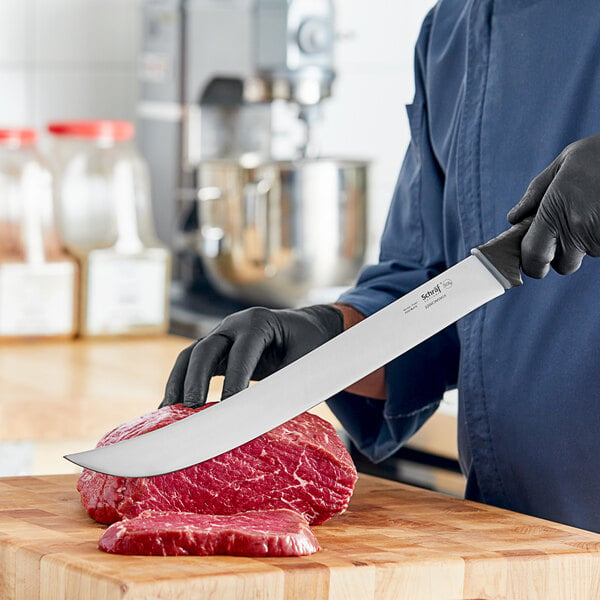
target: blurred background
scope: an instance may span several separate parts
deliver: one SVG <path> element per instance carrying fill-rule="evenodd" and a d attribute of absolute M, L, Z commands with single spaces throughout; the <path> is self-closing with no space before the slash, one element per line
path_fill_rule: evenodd
<path fill-rule="evenodd" d="M 377 261 L 378 243 L 397 176 L 410 136 L 405 106 L 413 100 L 413 50 L 422 20 L 435 2 L 425 0 L 1 0 L 0 15 L 0 340 L 45 338 L 83 341 L 70 345 L 0 348 L 0 376 L 6 424 L 19 417 L 23 430 L 9 426 L 0 438 L 0 474 L 56 471 L 62 448 L 49 451 L 38 439 L 61 444 L 71 435 L 83 449 L 114 422 L 145 410 L 130 400 L 159 397 L 180 338 L 154 338 L 139 349 L 160 353 L 163 370 L 150 374 L 127 353 L 138 354 L 137 345 L 123 336 L 178 334 L 190 338 L 202 337 L 229 313 L 254 304 L 282 307 L 332 301 L 352 284 L 364 263 Z M 459 494 L 464 484 L 456 458 L 456 395 L 450 393 L 436 415 L 398 456 L 378 467 L 378 473 Z M 81 407 L 81 429 L 45 431 L 55 403 Z M 33 367 L 55 373 L 53 386 L 14 375 Z M 132 381 L 112 390 L 104 374 L 108 366 Z M 31 447 L 41 456 L 54 457 L 47 466 L 32 466 Z M 39 397 L 52 396 L 47 415 L 40 413 Z M 92 337 L 115 339 L 93 346 Z"/>
<path fill-rule="evenodd" d="M 139 73 L 143 2 L 139 0 L 1 0 L 0 5 L 0 121 L 2 126 L 32 126 L 43 130 L 50 120 L 102 118 L 136 120 L 140 96 Z M 411 101 L 413 92 L 413 47 L 423 18 L 434 2 L 430 0 L 372 1 L 334 0 L 336 38 L 334 52 L 336 76 L 331 97 L 324 101 L 321 134 L 323 155 L 348 156 L 370 160 L 369 207 L 369 257 L 375 259 L 378 238 L 409 135 L 404 105 Z"/>

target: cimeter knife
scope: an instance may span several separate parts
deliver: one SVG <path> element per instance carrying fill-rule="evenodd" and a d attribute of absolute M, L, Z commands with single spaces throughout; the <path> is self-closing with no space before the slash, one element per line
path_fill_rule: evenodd
<path fill-rule="evenodd" d="M 107 474 L 126 477 L 146 477 L 172 472 L 207 460 L 248 442 L 322 402 L 384 365 L 511 288 L 522 284 L 520 268 L 520 243 L 531 222 L 528 218 L 473 251 L 470 256 L 299 359 L 245 390 L 200 412 L 160 429 L 115 444 L 64 456 L 69 460 L 85 468 Z"/>

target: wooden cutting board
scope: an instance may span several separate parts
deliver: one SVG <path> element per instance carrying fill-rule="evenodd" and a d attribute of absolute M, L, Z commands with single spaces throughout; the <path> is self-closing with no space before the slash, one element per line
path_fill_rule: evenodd
<path fill-rule="evenodd" d="M 263 600 L 412 600 L 468 598 L 531 600 L 572 600 L 600 598 L 600 535 L 372 477 L 361 475 L 348 511 L 313 529 L 324 549 L 309 557 L 256 559 L 241 557 L 132 557 L 106 554 L 97 548 L 97 542 L 104 528 L 91 520 L 81 506 L 74 475 L 0 479 L 0 599 L 5 600 L 204 600 Z"/>

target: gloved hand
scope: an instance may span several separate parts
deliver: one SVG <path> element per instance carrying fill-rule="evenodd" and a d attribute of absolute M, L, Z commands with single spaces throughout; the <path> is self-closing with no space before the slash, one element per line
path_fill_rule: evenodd
<path fill-rule="evenodd" d="M 575 142 L 566 147 L 554 161 L 531 182 L 523 198 L 508 214 L 508 219 L 513 225 L 529 215 L 536 215 L 522 242 L 521 251 L 522 268 L 525 274 L 537 278 L 543 278 L 552 266 L 559 274 L 571 274 L 579 268 L 585 254 L 596 257 L 600 256 L 600 135 L 596 135 Z"/>
<path fill-rule="evenodd" d="M 332 305 L 317 305 L 299 309 L 272 310 L 261 307 L 254 307 L 229 315 L 207 336 L 182 351 L 178 357 L 167 382 L 164 399 L 160 407 L 183 402 L 184 406 L 197 407 L 205 404 L 211 377 L 215 375 L 225 375 L 222 398 L 226 398 L 247 387 L 251 379 L 260 380 L 292 362 L 342 332 L 344 327 L 342 312 Z"/>

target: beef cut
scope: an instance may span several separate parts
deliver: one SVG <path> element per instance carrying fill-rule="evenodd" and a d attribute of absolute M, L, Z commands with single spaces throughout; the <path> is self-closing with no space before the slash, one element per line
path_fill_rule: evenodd
<path fill-rule="evenodd" d="M 110 525 L 99 540 L 99 547 L 107 552 L 130 555 L 212 555 L 219 554 L 249 556 L 299 556 L 312 554 L 320 549 L 318 542 L 305 519 L 297 513 L 286 509 L 265 511 L 252 511 L 230 515 L 206 515 L 197 513 L 147 510 L 132 519 L 126 519 Z"/>
<path fill-rule="evenodd" d="M 304 413 L 258 438 L 220 456 L 176 472 L 149 478 L 121 478 L 84 470 L 79 478 L 78 485 L 83 504 L 90 516 L 98 522 L 109 524 L 124 518 L 132 518 L 149 509 L 223 515 L 258 510 L 290 509 L 302 515 L 310 524 L 319 524 L 347 508 L 357 477 L 357 472 L 350 456 L 331 424 L 315 415 Z M 186 408 L 182 404 L 162 408 L 117 427 L 101 439 L 98 447 L 143 434 L 167 425 L 203 409 L 210 410 L 210 405 L 197 409 Z"/>

